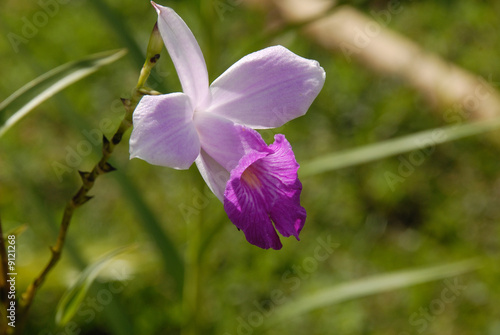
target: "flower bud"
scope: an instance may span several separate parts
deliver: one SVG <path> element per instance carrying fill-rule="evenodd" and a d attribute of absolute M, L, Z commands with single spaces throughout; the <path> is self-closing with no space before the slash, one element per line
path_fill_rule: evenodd
<path fill-rule="evenodd" d="M 149 62 L 155 64 L 159 57 L 160 57 L 160 53 L 163 47 L 163 41 L 159 31 L 157 23 L 155 23 L 153 30 L 150 37 L 147 49 L 147 58 Z"/>
<path fill-rule="evenodd" d="M 160 57 L 160 53 L 163 47 L 163 40 L 159 31 L 157 23 L 156 22 L 154 27 L 149 40 L 146 55 L 146 60 L 141 70 L 138 82 L 136 87 L 139 89 L 143 87 L 146 81 L 149 76 L 152 69 L 156 64 L 156 63 Z"/>

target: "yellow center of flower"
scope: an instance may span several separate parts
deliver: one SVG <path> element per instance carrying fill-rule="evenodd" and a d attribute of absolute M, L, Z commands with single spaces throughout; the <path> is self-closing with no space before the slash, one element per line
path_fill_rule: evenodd
<path fill-rule="evenodd" d="M 262 184 L 257 175 L 255 169 L 250 166 L 243 172 L 241 177 L 246 184 L 251 188 L 254 189 L 259 188 L 263 185 Z"/>

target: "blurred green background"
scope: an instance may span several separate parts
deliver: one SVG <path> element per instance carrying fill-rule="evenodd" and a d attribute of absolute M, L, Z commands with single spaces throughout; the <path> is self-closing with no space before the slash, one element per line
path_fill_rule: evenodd
<path fill-rule="evenodd" d="M 180 295 L 190 295 L 176 282 L 182 274 L 168 246 L 173 246 L 181 260 L 189 253 L 189 239 L 196 235 L 204 241 L 195 271 L 187 266 L 186 274 L 199 276 L 198 331 L 202 334 L 500 334 L 499 239 L 500 198 L 499 147 L 486 134 L 440 145 L 404 181 L 391 188 L 385 177 L 386 171 L 397 173 L 401 158 L 396 157 L 303 178 L 302 204 L 309 214 L 299 242 L 282 238 L 282 251 L 262 250 L 247 243 L 243 235 L 230 223 L 219 201 L 210 194 L 194 166 L 188 171 L 178 171 L 128 159 L 128 135 L 110 160 L 119 171 L 100 177 L 91 193 L 95 198 L 75 213 L 61 263 L 53 271 L 35 299 L 25 333 L 34 335 L 65 334 L 179 334 L 185 317 Z M 0 139 L 0 211 L 5 231 L 26 224 L 28 229 L 17 238 L 17 292 L 21 293 L 47 262 L 65 204 L 79 186 L 78 170 L 90 170 L 101 155 L 97 144 L 64 172 L 54 169 L 54 162 L 67 165 L 67 153 L 80 150 L 88 132 L 98 129 L 110 137 L 124 114 L 117 98 L 126 97 L 135 86 L 156 13 L 147 1 L 117 0 L 43 1 L 3 0 L 0 15 L 0 101 L 34 78 L 62 64 L 104 50 L 129 48 L 127 56 L 74 84 L 41 105 Z M 420 93 L 396 77 L 374 73 L 355 62 L 347 62 L 343 54 L 332 54 L 313 43 L 293 26 L 268 33 L 274 13 L 247 6 L 244 1 L 159 1 L 175 9 L 193 31 L 206 57 L 211 81 L 242 56 L 270 45 L 281 44 L 304 57 L 318 60 L 328 74 L 325 86 L 307 114 L 278 129 L 261 132 L 268 144 L 275 133 L 284 133 L 292 145 L 299 165 L 323 155 L 445 125 L 441 111 L 429 104 Z M 418 43 L 421 47 L 477 75 L 499 82 L 500 5 L 492 1 L 401 1 L 405 9 L 392 20 L 388 27 Z M 388 272 L 450 263 L 480 256 L 482 267 L 468 274 L 382 293 L 316 309 L 268 327 L 260 326 L 258 313 L 266 314 L 263 319 L 272 320 L 280 306 L 268 304 L 277 291 L 283 292 L 279 304 L 287 304 L 333 285 Z M 58 301 L 82 270 L 106 252 L 136 242 L 138 248 L 119 257 L 98 277 L 68 329 L 56 327 L 54 318 Z M 166 93 L 182 90 L 168 54 L 164 52 L 149 82 L 151 87 Z M 26 22 L 42 22 L 41 10 L 49 18 L 15 46 L 8 34 L 23 36 Z M 354 1 L 349 4 L 366 13 L 387 7 L 386 1 Z M 337 244 L 326 259 L 311 264 L 320 244 L 319 239 Z M 463 286 L 450 302 L 443 298 L 443 292 L 453 282 Z M 102 120 L 109 120 L 115 126 L 102 130 Z M 221 15 L 214 8 L 222 3 L 227 10 Z M 299 276 L 298 267 L 311 270 Z"/>

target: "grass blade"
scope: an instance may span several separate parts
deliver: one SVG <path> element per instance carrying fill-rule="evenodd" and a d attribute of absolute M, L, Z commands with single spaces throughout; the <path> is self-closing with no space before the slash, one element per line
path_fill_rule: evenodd
<path fill-rule="evenodd" d="M 131 180 L 118 170 L 113 173 L 123 190 L 123 193 L 137 214 L 138 219 L 142 221 L 142 226 L 155 244 L 163 260 L 166 273 L 170 275 L 174 280 L 178 297 L 182 297 L 182 292 L 184 280 L 184 262 L 180 255 L 176 246 L 164 232 L 159 221 L 156 216 L 146 203 L 140 192 Z"/>
<path fill-rule="evenodd" d="M 5 237 L 11 235 L 15 235 L 16 237 L 16 238 L 24 232 L 28 227 L 28 225 L 27 224 L 23 224 L 21 225 L 11 229 L 7 232 L 4 235 Z"/>
<path fill-rule="evenodd" d="M 100 271 L 115 257 L 136 247 L 134 244 L 129 246 L 123 247 L 114 250 L 106 254 L 89 266 L 83 271 L 78 279 L 64 294 L 58 304 L 56 311 L 56 322 L 59 326 L 63 326 L 72 319 L 72 318 L 78 310 L 90 287 Z"/>
<path fill-rule="evenodd" d="M 413 150 L 417 150 L 474 135 L 478 135 L 487 132 L 500 128 L 500 117 L 488 120 L 479 121 L 461 125 L 456 125 L 432 129 L 405 136 L 376 143 L 323 156 L 302 164 L 299 172 L 301 177 L 309 176 L 338 169 L 357 165 L 381 159 Z"/>
<path fill-rule="evenodd" d="M 55 94 L 77 81 L 93 73 L 103 66 L 112 63 L 125 55 L 126 50 L 121 49 L 98 53 L 77 61 L 73 61 L 60 66 L 42 75 L 28 83 L 0 103 L 0 138 L 9 129 L 36 107 Z"/>
<path fill-rule="evenodd" d="M 282 307 L 277 313 L 276 318 L 269 322 L 274 324 L 284 320 L 293 318 L 318 308 L 329 306 L 353 299 L 397 289 L 436 280 L 459 275 L 477 269 L 480 265 L 479 259 L 470 259 L 464 261 L 421 269 L 413 269 L 378 275 L 345 283 L 335 285 L 310 295 L 295 300 L 291 303 Z"/>

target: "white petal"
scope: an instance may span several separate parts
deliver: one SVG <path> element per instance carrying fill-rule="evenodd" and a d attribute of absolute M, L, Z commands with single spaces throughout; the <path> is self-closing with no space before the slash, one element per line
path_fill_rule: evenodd
<path fill-rule="evenodd" d="M 201 148 L 219 164 L 229 172 L 237 165 L 239 161 L 249 150 L 256 149 L 266 148 L 267 146 L 261 137 L 259 133 L 252 129 L 235 123 L 220 116 L 211 113 L 203 112 L 197 112 L 194 116 L 194 123 L 200 139 Z"/>
<path fill-rule="evenodd" d="M 198 168 L 205 181 L 215 195 L 223 202 L 226 184 L 229 179 L 230 172 L 239 162 L 242 157 L 251 150 L 259 150 L 264 151 L 268 150 L 266 144 L 258 132 L 254 130 L 244 126 L 236 124 L 229 120 L 214 114 L 203 112 L 196 112 L 194 115 L 194 123 L 199 136 L 201 147 L 201 153 L 196 162 Z"/>
<path fill-rule="evenodd" d="M 159 96 L 144 96 L 139 103 L 133 115 L 133 129 L 130 140 L 130 158 L 140 158 L 151 164 L 170 167 L 178 169 L 186 169 L 190 167 L 200 152 L 200 142 L 193 121 L 193 110 L 188 96 L 182 93 L 173 93 Z"/>
<path fill-rule="evenodd" d="M 195 127 L 199 135 L 201 146 L 204 151 L 223 167 L 229 171 L 236 165 L 244 153 L 236 126 L 233 122 L 222 117 L 204 112 L 195 113 L 194 120 Z"/>
<path fill-rule="evenodd" d="M 300 57 L 282 46 L 273 46 L 247 55 L 237 62 L 212 83 L 211 87 L 212 97 L 212 103 L 207 111 L 223 116 L 241 124 L 254 128 L 266 128 L 279 127 L 290 120 L 305 114 L 308 109 L 322 88 L 325 80 L 325 72 L 318 62 Z"/>
<path fill-rule="evenodd" d="M 224 193 L 226 185 L 230 175 L 228 171 L 224 168 L 202 149 L 200 154 L 195 161 L 198 169 L 204 180 L 211 190 L 217 197 L 222 203 L 224 200 Z"/>
<path fill-rule="evenodd" d="M 203 108 L 207 106 L 210 100 L 208 76 L 206 65 L 202 52 L 192 32 L 186 24 L 175 11 L 168 7 L 165 7 L 152 2 L 158 14 L 158 27 L 167 49 L 173 62 L 180 80 L 183 90 L 191 99 L 194 108 Z"/>

